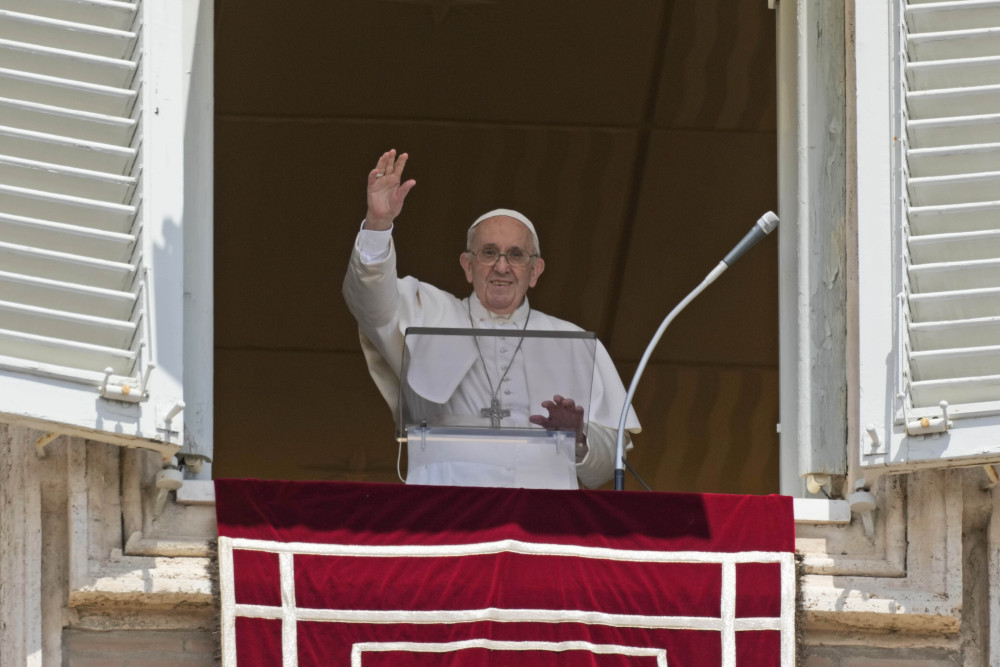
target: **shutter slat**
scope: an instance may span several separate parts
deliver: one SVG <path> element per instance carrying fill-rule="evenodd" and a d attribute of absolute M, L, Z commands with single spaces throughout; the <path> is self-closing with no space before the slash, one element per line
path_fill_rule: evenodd
<path fill-rule="evenodd" d="M 77 22 L 0 9 L 0 39 L 32 43 L 44 46 L 93 55 L 114 58 L 129 58 L 136 36 L 134 32 L 109 28 Z"/>
<path fill-rule="evenodd" d="M 110 289 L 125 289 L 131 284 L 136 267 L 128 263 L 100 260 L 85 256 L 39 249 L 0 241 L 0 265 L 7 271 L 24 275 L 48 278 L 54 280 Z"/>
<path fill-rule="evenodd" d="M 135 3 L 110 0 L 4 0 L 4 5 L 7 9 L 65 20 L 123 30 L 129 30 L 135 22 L 136 8 Z"/>
<path fill-rule="evenodd" d="M 74 341 L 124 350 L 128 350 L 136 331 L 136 324 L 132 322 L 82 315 L 10 302 L 0 301 L 0 320 L 5 328 L 29 334 Z"/>
<path fill-rule="evenodd" d="M 22 100 L 0 97 L 0 117 L 5 125 L 17 129 L 71 138 L 75 140 L 122 146 L 128 146 L 135 131 L 136 123 L 135 119 L 69 109 Z"/>
<path fill-rule="evenodd" d="M 948 401 L 950 405 L 954 405 L 984 403 L 992 401 L 1000 401 L 1000 375 L 995 375 L 943 380 L 917 381 L 911 383 L 910 392 L 914 405 L 925 406 L 936 406 L 942 401 Z"/>
<path fill-rule="evenodd" d="M 991 201 L 966 203 L 942 206 L 929 206 L 923 207 L 913 206 L 908 210 L 907 215 L 910 231 L 914 234 L 935 234 L 945 232 L 967 232 L 997 229 L 997 221 L 1000 214 L 1000 199 Z"/>
<path fill-rule="evenodd" d="M 916 381 L 965 378 L 987 375 L 1000 375 L 1000 345 L 946 349 L 916 352 L 911 355 L 911 367 Z"/>
<path fill-rule="evenodd" d="M 134 23 L 137 6 L 132 3 L 109 0 L 5 0 L 4 5 L 9 10 L 60 19 L 68 21 L 124 30 L 130 29 Z"/>
<path fill-rule="evenodd" d="M 979 142 L 1000 143 L 1000 114 L 959 117 L 942 119 L 912 120 L 907 123 L 907 133 L 911 144 L 930 148 L 967 145 Z"/>
<path fill-rule="evenodd" d="M 911 62 L 915 62 L 1000 55 L 1000 28 L 990 27 L 966 30 L 913 34 L 908 37 L 909 55 Z"/>
<path fill-rule="evenodd" d="M 911 343 L 921 350 L 943 349 L 956 346 L 969 347 L 983 347 L 996 344 L 1000 339 L 1000 316 L 938 322 L 912 323 L 909 328 Z"/>
<path fill-rule="evenodd" d="M 942 176 L 981 173 L 1000 172 L 1000 143 L 982 143 L 915 149 L 908 151 L 907 160 L 911 177 L 918 178 L 932 176 Z"/>
<path fill-rule="evenodd" d="M 84 370 L 99 371 L 109 367 L 116 373 L 128 374 L 134 365 L 135 353 L 129 350 L 124 350 L 74 341 L 0 329 L 0 348 L 9 355 L 24 359 L 80 368 Z"/>
<path fill-rule="evenodd" d="M 992 257 L 988 259 L 950 262 L 938 262 L 911 266 L 909 270 L 910 281 L 912 288 L 922 293 L 937 292 L 996 287 L 1000 288 L 1000 258 Z"/>
<path fill-rule="evenodd" d="M 959 320 L 1000 316 L 1000 288 L 982 288 L 980 289 L 961 290 L 910 295 L 909 299 L 912 321 L 917 322 Z"/>
<path fill-rule="evenodd" d="M 27 99 L 38 103 L 93 113 L 124 116 L 128 116 L 137 96 L 133 90 L 76 81 L 71 79 L 35 74 L 7 68 L 0 68 L 0 88 L 5 96 L 20 99 Z"/>
<path fill-rule="evenodd" d="M 134 75 L 136 66 L 132 61 L 121 59 L 98 56 L 11 40 L 0 39 L 0 67 L 20 70 L 37 74 L 68 78 L 93 84 L 122 87 L 128 87 Z"/>
<path fill-rule="evenodd" d="M 10 243 L 24 245 L 60 252 L 70 252 L 82 254 L 92 258 L 113 261 L 125 261 L 131 257 L 136 238 L 132 235 L 112 232 L 26 217 L 0 213 L 0 237 Z"/>
<path fill-rule="evenodd" d="M 990 172 L 913 178 L 909 180 L 909 193 L 911 203 L 916 206 L 935 206 L 990 201 L 1000 193 L 1000 171 Z"/>
<path fill-rule="evenodd" d="M 39 162 L 54 163 L 64 166 L 118 174 L 128 173 L 136 156 L 136 149 L 111 144 L 82 140 L 51 134 L 18 129 L 0 125 L 0 155 L 13 156 Z"/>
<path fill-rule="evenodd" d="M 0 270 L 0 300 L 31 305 L 48 309 L 125 321 L 130 319 L 136 304 L 136 295 L 130 292 L 118 291 L 72 284 L 48 279 L 26 276 Z M 1 347 L 0 352 L 10 354 Z"/>
<path fill-rule="evenodd" d="M 129 200 L 129 195 L 136 182 L 134 177 L 92 170 L 22 159 L 0 154 L 0 180 L 12 186 L 50 192 L 56 192 L 71 196 L 87 196 L 110 202 L 121 203 Z"/>
<path fill-rule="evenodd" d="M 952 262 L 996 258 L 1000 256 L 1000 230 L 985 230 L 987 231 L 935 234 L 929 234 L 922 236 L 910 236 L 909 247 L 911 262 L 917 265 L 943 261 Z"/>
<path fill-rule="evenodd" d="M 1000 114 L 1000 86 L 988 86 L 940 89 L 925 91 L 909 91 L 906 96 L 906 103 L 910 118 L 943 118 L 976 115 Z"/>
<path fill-rule="evenodd" d="M 1000 56 L 932 61 L 909 64 L 906 69 L 911 89 L 946 89 L 964 87 L 976 87 L 1000 84 Z"/>
<path fill-rule="evenodd" d="M 976 29 L 986 26 L 1000 25 L 1000 3 L 995 0 L 953 0 L 944 2 L 910 4 L 905 13 L 906 23 L 912 33 Z"/>
<path fill-rule="evenodd" d="M 133 205 L 117 204 L 91 199 L 4 185 L 0 182 L 0 211 L 15 215 L 37 217 L 115 232 L 126 233 L 130 231 L 136 211 Z"/>

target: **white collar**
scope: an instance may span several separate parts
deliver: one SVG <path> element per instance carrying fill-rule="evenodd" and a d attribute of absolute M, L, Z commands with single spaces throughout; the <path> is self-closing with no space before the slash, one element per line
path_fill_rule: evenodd
<path fill-rule="evenodd" d="M 469 307 L 472 318 L 477 323 L 506 324 L 519 324 L 525 321 L 531 309 L 526 295 L 519 307 L 512 313 L 504 315 L 494 313 L 486 309 L 481 303 L 474 292 L 469 298 L 470 303 Z"/>

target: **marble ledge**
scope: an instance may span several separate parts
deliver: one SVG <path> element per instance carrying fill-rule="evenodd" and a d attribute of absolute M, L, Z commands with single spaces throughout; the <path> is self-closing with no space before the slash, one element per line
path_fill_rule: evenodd
<path fill-rule="evenodd" d="M 796 523 L 815 524 L 850 524 L 851 514 L 849 503 L 844 500 L 836 500 L 801 498 L 794 498 L 794 514 Z M 184 505 L 213 505 L 215 501 L 214 492 L 214 483 L 210 480 L 185 480 L 182 486 L 176 493 L 176 503 Z"/>

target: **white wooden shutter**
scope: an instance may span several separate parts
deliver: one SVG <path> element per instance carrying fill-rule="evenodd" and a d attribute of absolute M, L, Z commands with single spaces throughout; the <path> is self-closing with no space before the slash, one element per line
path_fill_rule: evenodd
<path fill-rule="evenodd" d="M 183 102 L 180 3 L 157 0 L 0 0 L 0 410 L 3 420 L 125 444 L 151 447 L 169 454 L 180 446 L 183 429 L 183 242 Z"/>
<path fill-rule="evenodd" d="M 894 225 L 890 252 L 882 261 L 894 263 L 895 341 L 888 356 L 887 399 L 891 405 L 884 425 L 863 412 L 862 463 L 884 465 L 962 463 L 1000 459 L 1000 2 L 993 0 L 957 0 L 929 2 L 899 0 L 889 14 L 896 26 L 892 99 L 894 113 L 890 219 Z M 878 217 L 859 202 L 859 255 L 878 262 L 877 255 L 860 249 L 866 241 L 863 220 Z M 874 284 L 861 280 L 859 300 L 872 299 Z M 859 134 L 859 189 L 864 151 Z M 862 106 L 859 94 L 858 117 L 878 110 Z M 874 382 L 861 393 L 879 391 Z M 861 347 L 876 345 L 862 336 Z M 874 64 L 858 61 L 859 80 L 861 68 Z"/>
<path fill-rule="evenodd" d="M 931 408 L 935 412 L 940 401 L 947 401 L 954 417 L 1000 408 L 1000 2 L 961 1 L 907 4 L 906 11 L 905 51 L 907 56 L 905 85 L 907 197 L 903 208 L 908 252 L 906 315 L 909 323 L 907 391 L 913 409 Z"/>

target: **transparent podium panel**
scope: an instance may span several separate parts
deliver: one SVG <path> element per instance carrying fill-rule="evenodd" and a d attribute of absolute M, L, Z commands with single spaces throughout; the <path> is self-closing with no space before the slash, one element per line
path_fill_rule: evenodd
<path fill-rule="evenodd" d="M 407 445 L 407 483 L 535 488 L 577 488 L 575 469 L 575 445 L 577 432 L 589 419 L 597 339 L 592 332 L 572 332 L 439 328 L 409 328 L 405 335 L 396 436 Z M 549 410 L 544 404 L 558 398 L 573 400 L 574 409 Z"/>

